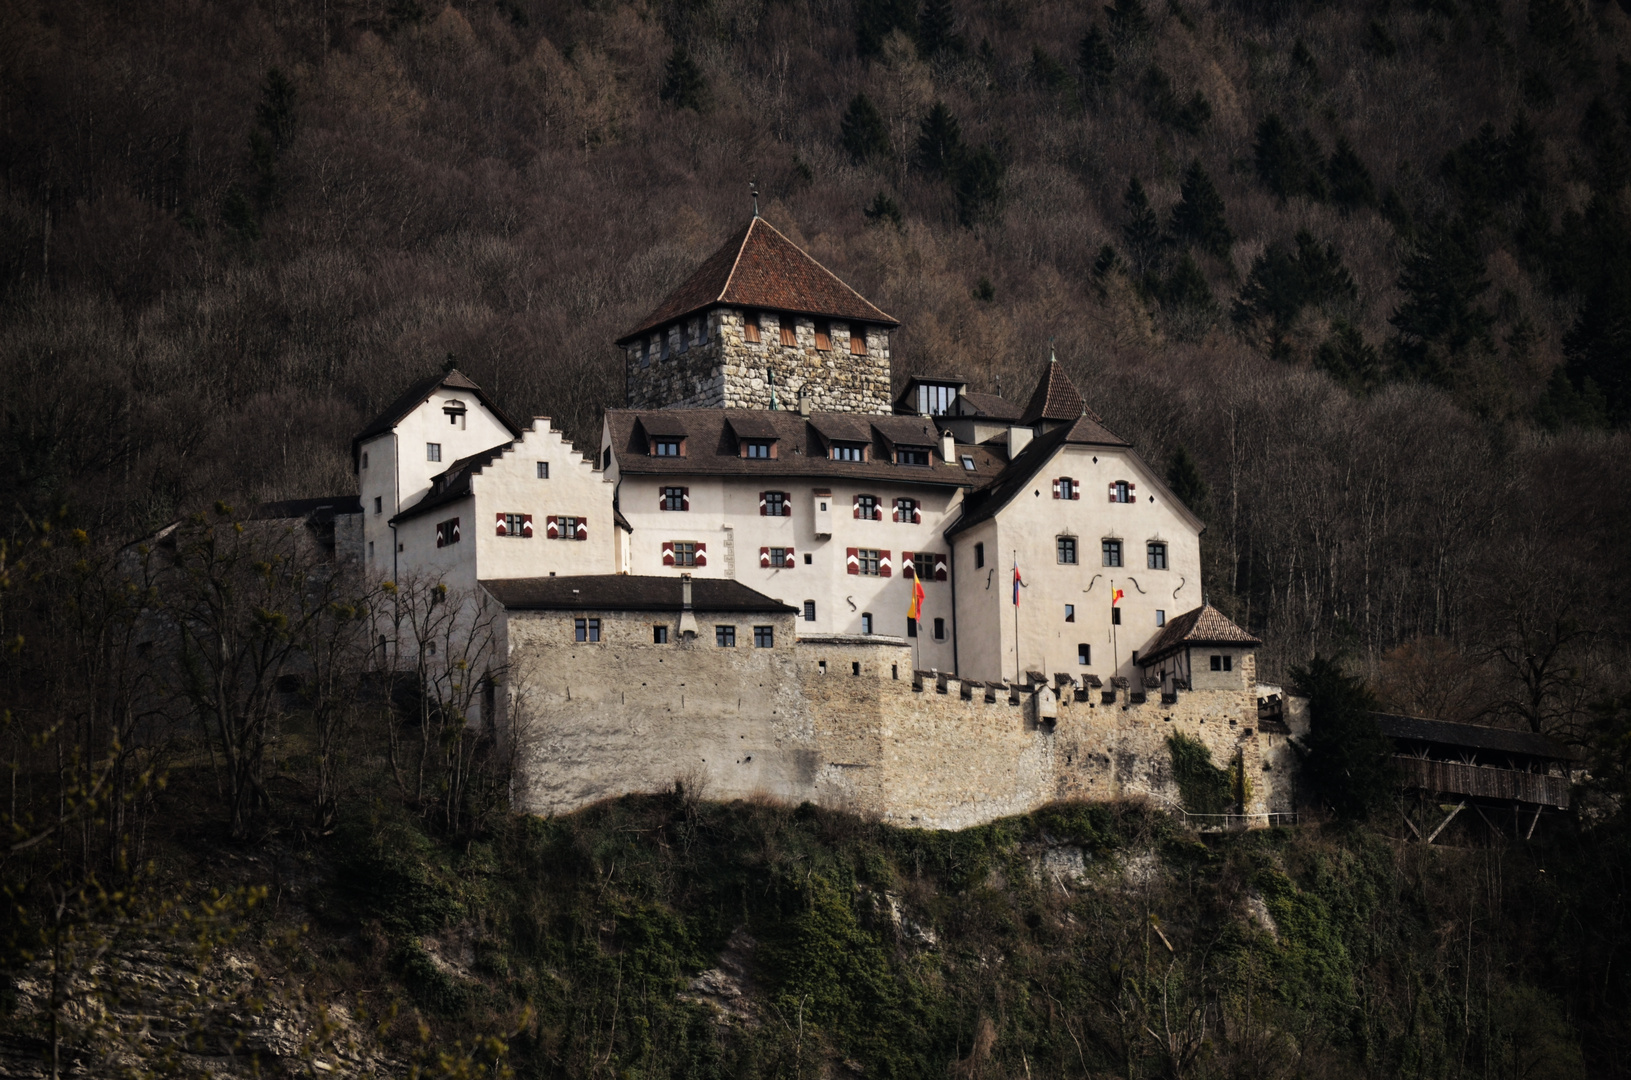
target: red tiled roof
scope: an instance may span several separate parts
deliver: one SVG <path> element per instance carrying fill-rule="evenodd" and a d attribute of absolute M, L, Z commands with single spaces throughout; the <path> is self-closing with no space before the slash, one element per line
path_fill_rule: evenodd
<path fill-rule="evenodd" d="M 662 325 L 718 304 L 822 316 L 886 326 L 897 326 L 899 322 L 881 311 L 761 218 L 756 217 L 699 266 L 690 278 L 664 300 L 640 325 L 617 341 L 621 345 Z"/>
<path fill-rule="evenodd" d="M 1050 360 L 1023 414 L 1022 423 L 1033 424 L 1040 420 L 1073 421 L 1088 412 L 1083 398 L 1057 360 Z"/>
<path fill-rule="evenodd" d="M 1187 645 L 1216 645 L 1259 646 L 1262 642 L 1235 624 L 1209 603 L 1169 620 L 1161 632 L 1139 658 L 1140 665 L 1145 665 L 1157 661 Z"/>

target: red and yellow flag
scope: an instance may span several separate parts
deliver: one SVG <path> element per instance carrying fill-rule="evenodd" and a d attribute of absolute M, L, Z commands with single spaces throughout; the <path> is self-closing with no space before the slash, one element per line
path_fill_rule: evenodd
<path fill-rule="evenodd" d="M 914 572 L 912 579 L 912 597 L 908 614 L 909 619 L 921 621 L 921 610 L 924 597 L 924 592 L 921 580 Z"/>
<path fill-rule="evenodd" d="M 1124 597 L 1124 591 L 1118 588 L 1113 590 L 1112 595 L 1112 608 Z"/>

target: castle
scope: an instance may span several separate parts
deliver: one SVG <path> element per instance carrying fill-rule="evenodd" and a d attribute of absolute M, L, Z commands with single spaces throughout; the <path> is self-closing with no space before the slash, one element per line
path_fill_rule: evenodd
<path fill-rule="evenodd" d="M 900 824 L 960 828 L 1063 798 L 1143 795 L 1178 804 L 1167 739 L 1176 732 L 1199 741 L 1235 773 L 1236 820 L 1262 823 L 1292 809 L 1290 729 L 1258 707 L 1254 638 L 1203 601 L 1197 519 L 1128 444 L 1095 415 L 1057 362 L 1048 361 L 1026 406 L 969 390 L 961 378 L 915 378 L 892 394 L 889 335 L 898 324 L 757 215 L 623 339 L 629 407 L 606 411 L 598 448 L 581 453 L 542 417 L 521 425 L 456 369 L 416 383 L 354 438 L 359 497 L 334 506 L 335 538 L 378 580 L 433 580 L 493 613 L 486 694 L 471 711 L 520 733 L 523 748 L 514 800 L 520 810 L 563 813 L 605 797 L 686 783 L 716 798 L 761 796 L 847 807 Z M 380 646 L 403 663 L 410 643 L 398 619 L 381 627 Z"/>

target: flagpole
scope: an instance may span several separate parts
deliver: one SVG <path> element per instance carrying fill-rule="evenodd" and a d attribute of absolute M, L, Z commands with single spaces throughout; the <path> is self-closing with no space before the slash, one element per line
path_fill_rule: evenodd
<path fill-rule="evenodd" d="M 1116 609 L 1116 598 L 1115 581 L 1111 578 L 1110 587 L 1110 594 L 1112 598 L 1112 616 L 1111 620 L 1113 656 L 1112 680 L 1115 676 L 1115 672 L 1119 669 L 1119 650 L 1117 641 L 1116 624 L 1114 616 Z"/>
<path fill-rule="evenodd" d="M 1017 569 L 1017 549 L 1013 549 L 1013 562 L 1014 580 L 1011 586 L 1014 615 L 1015 633 L 1016 671 L 1015 684 L 1020 683 L 1020 653 L 1018 607 L 1018 597 L 1019 579 Z"/>

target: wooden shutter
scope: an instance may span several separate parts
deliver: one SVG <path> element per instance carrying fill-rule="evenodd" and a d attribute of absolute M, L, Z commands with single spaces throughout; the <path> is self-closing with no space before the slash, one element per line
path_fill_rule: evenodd
<path fill-rule="evenodd" d="M 902 551 L 901 556 L 901 562 L 903 575 L 910 579 L 916 576 L 915 570 L 915 566 L 913 561 L 914 553 L 910 551 Z"/>
<path fill-rule="evenodd" d="M 662 563 L 665 567 L 671 567 L 675 565 L 674 545 L 672 541 L 665 541 L 661 543 Z"/>
<path fill-rule="evenodd" d="M 759 322 L 759 316 L 755 313 L 747 313 L 744 318 L 744 341 L 750 343 L 757 343 L 761 341 Z"/>
<path fill-rule="evenodd" d="M 522 538 L 533 538 L 533 518 L 531 514 L 522 515 Z"/>
<path fill-rule="evenodd" d="M 946 555 L 937 553 L 934 557 L 934 580 L 938 582 L 948 581 L 949 571 L 947 557 Z"/>
<path fill-rule="evenodd" d="M 575 540 L 584 541 L 588 538 L 586 517 L 579 517 L 576 531 Z"/>
<path fill-rule="evenodd" d="M 767 545 L 760 548 L 760 562 L 761 568 L 770 568 L 771 564 L 770 549 Z"/>
<path fill-rule="evenodd" d="M 861 497 L 857 495 L 853 497 L 853 518 L 857 519 L 861 519 Z"/>
<path fill-rule="evenodd" d="M 695 546 L 695 565 L 699 567 L 705 567 L 707 563 L 705 551 L 705 544 L 699 541 Z"/>
<path fill-rule="evenodd" d="M 880 550 L 879 555 L 879 575 L 882 577 L 888 577 L 892 576 L 891 554 L 888 550 Z"/>
<path fill-rule="evenodd" d="M 1072 500 L 1080 500 L 1081 484 L 1072 477 L 1071 482 Z"/>
<path fill-rule="evenodd" d="M 790 492 L 782 492 L 783 504 L 782 516 L 787 517 L 792 517 L 792 497 Z"/>
<path fill-rule="evenodd" d="M 852 326 L 850 340 L 850 351 L 852 355 L 867 355 L 867 349 L 866 338 L 864 328 L 858 333 Z"/>
<path fill-rule="evenodd" d="M 767 492 L 761 492 L 759 498 L 759 511 L 761 516 L 768 516 Z"/>
<path fill-rule="evenodd" d="M 896 523 L 901 522 L 902 502 L 904 501 L 896 498 L 893 502 L 892 520 Z"/>
<path fill-rule="evenodd" d="M 785 564 L 784 568 L 794 568 L 796 564 L 795 548 L 789 547 L 785 549 Z"/>
<path fill-rule="evenodd" d="M 921 504 L 914 499 L 912 509 L 912 514 L 911 521 L 915 524 L 920 524 L 922 520 Z"/>
<path fill-rule="evenodd" d="M 551 515 L 546 518 L 546 538 L 555 539 L 559 538 L 559 522 L 557 516 Z"/>
<path fill-rule="evenodd" d="M 689 497 L 689 491 L 688 487 L 681 487 L 682 510 L 687 512 L 690 510 Z"/>
<path fill-rule="evenodd" d="M 1052 481 L 1051 493 L 1053 499 L 1062 499 L 1061 488 L 1061 480 L 1057 478 Z"/>
<path fill-rule="evenodd" d="M 858 575 L 860 571 L 859 567 L 858 548 L 854 547 L 850 547 L 846 549 L 846 563 L 847 573 L 851 575 Z"/>
<path fill-rule="evenodd" d="M 792 347 L 797 345 L 796 326 L 792 320 L 784 318 L 779 322 L 780 338 L 780 345 Z"/>
<path fill-rule="evenodd" d="M 446 534 L 445 523 L 438 523 L 436 527 L 436 546 L 438 549 L 444 547 L 446 543 Z"/>
<path fill-rule="evenodd" d="M 505 523 L 505 514 L 501 512 L 496 514 L 496 535 L 502 537 L 508 535 Z"/>
<path fill-rule="evenodd" d="M 1113 482 L 1109 484 L 1109 502 L 1113 503 L 1117 502 L 1117 490 L 1116 483 Z"/>

